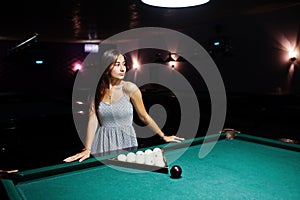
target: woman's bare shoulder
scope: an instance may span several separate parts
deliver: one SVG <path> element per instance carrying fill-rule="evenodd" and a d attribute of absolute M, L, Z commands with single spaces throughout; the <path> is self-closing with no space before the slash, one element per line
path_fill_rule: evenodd
<path fill-rule="evenodd" d="M 130 81 L 124 81 L 124 86 L 123 88 L 125 93 L 129 95 L 129 96 L 138 89 L 138 86 L 134 83 Z"/>

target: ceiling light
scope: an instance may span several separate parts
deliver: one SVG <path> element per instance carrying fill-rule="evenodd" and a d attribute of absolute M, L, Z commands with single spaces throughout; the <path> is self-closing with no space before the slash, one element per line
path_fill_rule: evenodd
<path fill-rule="evenodd" d="M 144 3 L 153 6 L 163 7 L 170 8 L 179 8 L 186 7 L 197 6 L 209 2 L 209 0 L 140 0 Z"/>
<path fill-rule="evenodd" d="M 294 62 L 295 61 L 297 56 L 297 52 L 294 50 L 290 50 L 289 53 L 289 57 L 292 62 Z"/>

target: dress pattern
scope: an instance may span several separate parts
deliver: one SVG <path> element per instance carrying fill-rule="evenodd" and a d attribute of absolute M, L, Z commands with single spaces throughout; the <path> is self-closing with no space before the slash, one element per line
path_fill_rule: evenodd
<path fill-rule="evenodd" d="M 124 149 L 135 148 L 138 146 L 136 135 L 133 125 L 133 107 L 129 99 L 128 99 L 124 93 L 123 96 L 111 104 L 103 102 L 100 103 L 100 115 L 101 125 L 97 128 L 91 149 L 91 153 L 95 154 L 107 152 L 112 152 L 118 150 Z"/>

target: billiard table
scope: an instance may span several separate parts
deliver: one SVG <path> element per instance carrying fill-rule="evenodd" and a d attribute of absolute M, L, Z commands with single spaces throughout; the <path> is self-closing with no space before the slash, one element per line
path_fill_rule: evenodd
<path fill-rule="evenodd" d="M 195 138 L 178 143 L 172 143 L 155 146 L 163 149 L 167 164 L 167 169 L 174 165 L 179 165 L 182 169 L 182 177 L 174 179 L 170 177 L 170 171 L 155 171 L 104 164 L 102 161 L 114 159 L 116 155 L 110 155 L 90 158 L 82 162 L 63 163 L 56 165 L 18 172 L 1 180 L 3 189 L 10 199 L 44 199 L 81 199 L 163 199 L 264 199 L 300 199 L 300 145 L 240 133 L 229 139 L 223 134 L 211 134 L 209 142 L 215 143 L 211 151 L 203 158 L 199 159 L 199 151 L 204 142 L 204 137 Z"/>

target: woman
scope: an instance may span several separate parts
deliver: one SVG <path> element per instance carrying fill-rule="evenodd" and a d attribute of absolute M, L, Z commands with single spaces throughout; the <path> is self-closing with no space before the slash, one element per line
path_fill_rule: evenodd
<path fill-rule="evenodd" d="M 66 162 L 71 162 L 77 160 L 80 162 L 90 157 L 91 154 L 110 152 L 123 149 L 130 150 L 137 149 L 138 145 L 135 131 L 133 127 L 133 105 L 140 120 L 147 125 L 166 142 L 180 142 L 185 139 L 174 136 L 165 136 L 154 120 L 150 117 L 145 108 L 144 105 L 141 92 L 137 86 L 131 82 L 123 80 L 126 72 L 127 63 L 124 55 L 116 50 L 108 50 L 103 55 L 102 62 L 109 63 L 108 66 L 102 75 L 96 89 L 95 100 L 91 103 L 87 128 L 87 131 L 85 147 L 81 152 L 69 157 L 64 160 Z"/>

